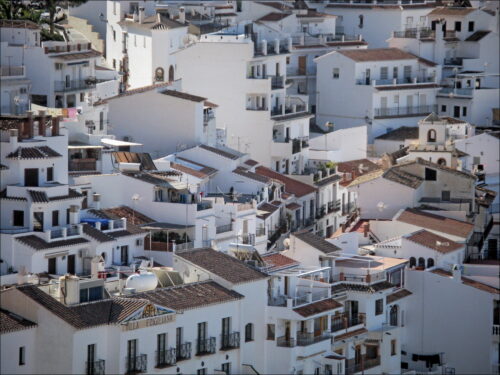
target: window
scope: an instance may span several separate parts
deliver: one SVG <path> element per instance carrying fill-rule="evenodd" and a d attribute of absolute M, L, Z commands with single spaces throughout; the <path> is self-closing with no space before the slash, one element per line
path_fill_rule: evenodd
<path fill-rule="evenodd" d="M 324 370 L 324 374 L 327 375 L 333 375 L 333 371 L 332 366 L 333 365 L 325 364 Z"/>
<path fill-rule="evenodd" d="M 48 167 L 47 169 L 46 178 L 48 182 L 53 181 L 54 177 L 53 171 L 54 173 L 54 168 L 52 167 Z"/>
<path fill-rule="evenodd" d="M 48 273 L 51 274 L 57 274 L 57 268 L 56 266 L 57 258 L 53 257 L 48 259 Z"/>
<path fill-rule="evenodd" d="M 155 81 L 159 82 L 163 82 L 164 80 L 164 69 L 160 67 L 158 67 L 155 71 Z"/>
<path fill-rule="evenodd" d="M 61 63 L 55 63 L 55 70 L 62 70 L 63 66 L 63 64 Z"/>
<path fill-rule="evenodd" d="M 137 354 L 138 350 L 137 346 L 137 339 L 131 339 L 133 340 L 128 340 L 127 347 L 127 353 L 126 368 L 128 373 L 136 372 L 137 369 L 138 371 L 138 367 Z"/>
<path fill-rule="evenodd" d="M 116 31 L 114 30 L 112 31 L 113 35 L 113 39 L 116 43 Z"/>
<path fill-rule="evenodd" d="M 431 169 L 429 168 L 425 168 L 425 180 L 428 181 L 436 181 L 437 179 L 437 174 L 436 170 Z"/>
<path fill-rule="evenodd" d="M 411 257 L 410 259 L 409 266 L 411 268 L 416 266 L 416 259 L 415 257 Z"/>
<path fill-rule="evenodd" d="M 99 129 L 100 131 L 104 130 L 104 112 L 101 111 L 99 114 Z"/>
<path fill-rule="evenodd" d="M 390 325 L 393 326 L 398 326 L 398 307 L 399 306 L 395 305 L 391 307 L 390 312 L 389 321 L 390 319 Z"/>
<path fill-rule="evenodd" d="M 251 323 L 247 323 L 245 327 L 245 342 L 248 342 L 253 341 L 253 324 Z"/>
<path fill-rule="evenodd" d="M 359 23 L 358 27 L 361 28 L 363 28 L 364 24 L 364 17 L 363 15 L 359 15 Z"/>
<path fill-rule="evenodd" d="M 441 112 L 446 112 L 447 110 L 447 106 L 445 105 L 441 105 Z"/>
<path fill-rule="evenodd" d="M 430 142 L 436 142 L 436 131 L 433 129 L 429 129 L 427 135 L 427 141 Z"/>
<path fill-rule="evenodd" d="M 420 25 L 424 25 L 422 26 L 426 25 L 426 16 L 420 16 L 420 22 L 419 20 Z"/>
<path fill-rule="evenodd" d="M 14 210 L 13 213 L 13 226 L 25 227 L 24 226 L 24 211 L 18 210 Z"/>
<path fill-rule="evenodd" d="M 467 116 L 467 107 L 462 107 L 462 116 Z"/>
<path fill-rule="evenodd" d="M 112 65 L 114 70 L 115 68 L 116 70 L 116 59 L 113 59 Z"/>
<path fill-rule="evenodd" d="M 80 289 L 80 303 L 89 302 L 100 300 L 102 299 L 103 289 L 102 285 L 97 287 L 85 288 Z"/>
<path fill-rule="evenodd" d="M 207 347 L 205 342 L 207 338 L 207 322 L 200 322 L 202 323 L 198 323 L 197 346 L 197 353 L 202 353 L 206 352 Z"/>
<path fill-rule="evenodd" d="M 380 79 L 383 80 L 387 80 L 388 78 L 388 67 L 381 67 L 380 72 Z"/>
<path fill-rule="evenodd" d="M 456 118 L 459 118 L 460 116 L 460 106 L 454 106 L 454 115 L 452 115 Z"/>
<path fill-rule="evenodd" d="M 52 226 L 56 227 L 59 226 L 59 212 L 58 210 L 54 210 L 53 212 L 52 210 Z"/>
<path fill-rule="evenodd" d="M 236 5 L 236 10 L 237 12 L 241 12 L 242 10 L 242 0 L 237 0 Z"/>
<path fill-rule="evenodd" d="M 21 347 L 19 347 L 19 362 L 18 360 L 19 366 L 25 365 L 25 347 L 23 346 Z"/>
<path fill-rule="evenodd" d="M 166 361 L 166 354 L 167 356 L 166 347 L 166 333 L 162 333 L 157 335 L 157 366 L 165 365 Z"/>
<path fill-rule="evenodd" d="M 399 103 L 399 95 L 395 95 L 394 98 L 394 105 L 395 103 L 398 107 Z"/>
<path fill-rule="evenodd" d="M 404 77 L 405 81 L 410 82 L 411 82 L 412 68 L 412 66 L 404 66 Z"/>
<path fill-rule="evenodd" d="M 338 79 L 339 77 L 339 68 L 333 68 L 333 77 L 334 79 Z"/>
<path fill-rule="evenodd" d="M 375 302 L 375 315 L 379 315 L 383 313 L 383 299 L 377 299 Z"/>
<path fill-rule="evenodd" d="M 434 266 L 434 259 L 432 258 L 428 258 L 427 261 L 427 268 L 435 267 Z"/>
<path fill-rule="evenodd" d="M 469 21 L 468 26 L 468 30 L 469 32 L 473 32 L 474 30 L 474 21 Z"/>
<path fill-rule="evenodd" d="M 426 263 L 424 258 L 422 257 L 421 256 L 418 260 L 418 267 L 424 269 L 425 269 L 425 265 Z"/>
<path fill-rule="evenodd" d="M 397 351 L 397 341 L 398 340 L 395 339 L 391 340 L 391 356 L 392 356 L 396 355 Z"/>
<path fill-rule="evenodd" d="M 437 162 L 439 165 L 446 166 L 446 160 L 443 158 L 439 158 Z"/>
<path fill-rule="evenodd" d="M 267 340 L 275 340 L 275 324 L 267 324 Z"/>
<path fill-rule="evenodd" d="M 413 23 L 413 17 L 406 17 L 406 24 L 407 26 L 411 26 Z"/>
<path fill-rule="evenodd" d="M 115 2 L 113 2 L 113 15 L 116 15 L 117 13 L 117 9 L 116 7 L 117 3 Z"/>
<path fill-rule="evenodd" d="M 451 193 L 452 192 L 443 190 L 441 193 L 442 197 L 440 198 L 444 201 L 450 201 L 451 197 Z"/>
<path fill-rule="evenodd" d="M 288 57 L 290 56 L 286 57 L 286 64 L 289 65 L 290 63 L 290 57 Z"/>
<path fill-rule="evenodd" d="M 86 374 L 91 375 L 95 373 L 94 365 L 95 359 L 95 344 L 91 344 L 87 346 L 87 360 L 86 365 L 87 363 L 86 370 Z"/>
<path fill-rule="evenodd" d="M 455 24 L 455 31 L 456 31 L 460 32 L 461 30 L 461 23 L 460 21 L 456 21 Z"/>
<path fill-rule="evenodd" d="M 221 346 L 222 348 L 226 348 L 230 346 L 230 338 L 231 324 L 231 320 L 230 316 L 222 319 L 221 336 L 221 342 L 222 340 Z"/>
<path fill-rule="evenodd" d="M 227 375 L 230 375 L 231 373 L 231 363 L 227 362 L 229 363 L 223 363 L 221 367 L 222 371 Z"/>
<path fill-rule="evenodd" d="M 197 375 L 207 375 L 207 369 L 205 368 L 201 368 L 203 369 L 198 369 L 197 371 Z"/>
<path fill-rule="evenodd" d="M 393 67 L 393 79 L 397 79 L 398 77 L 398 67 Z"/>

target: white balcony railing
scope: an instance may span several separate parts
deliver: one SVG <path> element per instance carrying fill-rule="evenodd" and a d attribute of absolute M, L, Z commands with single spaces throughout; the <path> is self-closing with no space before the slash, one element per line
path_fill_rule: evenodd
<path fill-rule="evenodd" d="M 82 235 L 82 224 L 71 224 L 66 226 L 50 229 L 44 232 L 45 234 L 45 241 L 50 242 L 56 241 L 65 240 L 69 238 L 74 238 Z"/>

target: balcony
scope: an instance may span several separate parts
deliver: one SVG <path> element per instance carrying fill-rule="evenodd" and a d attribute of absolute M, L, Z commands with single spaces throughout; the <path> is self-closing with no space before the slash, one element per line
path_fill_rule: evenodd
<path fill-rule="evenodd" d="M 288 337 L 284 336 L 282 336 L 277 338 L 277 346 L 280 347 L 295 347 L 296 345 L 296 343 L 295 338 Z"/>
<path fill-rule="evenodd" d="M 421 29 L 414 28 L 410 28 L 403 31 L 397 31 L 393 32 L 393 37 L 396 38 L 400 38 L 421 39 L 434 39 L 435 37 L 435 32 L 429 28 L 419 28 Z"/>
<path fill-rule="evenodd" d="M 311 292 L 300 294 L 293 296 L 281 295 L 270 297 L 268 300 L 268 306 L 287 307 L 291 307 L 293 308 L 305 305 L 328 298 L 329 298 L 329 288 L 323 290 L 312 293 Z"/>
<path fill-rule="evenodd" d="M 98 361 L 90 362 L 86 362 L 86 375 L 104 375 L 105 373 L 105 360 L 96 360 Z"/>
<path fill-rule="evenodd" d="M 210 337 L 210 338 L 199 340 L 197 340 L 196 355 L 199 356 L 207 355 L 212 354 L 216 352 L 216 338 L 214 337 Z"/>
<path fill-rule="evenodd" d="M 463 58 L 461 57 L 453 57 L 451 58 L 445 58 L 444 61 L 444 66 L 463 66 Z"/>
<path fill-rule="evenodd" d="M 96 163 L 97 163 L 96 159 L 91 158 L 88 158 L 84 159 L 73 159 L 69 161 L 68 171 L 71 172 L 91 171 L 95 171 L 97 170 Z"/>
<path fill-rule="evenodd" d="M 198 203 L 197 204 L 197 211 L 201 211 L 205 210 L 213 208 L 212 207 L 212 202 L 208 201 L 203 201 Z"/>
<path fill-rule="evenodd" d="M 403 107 L 389 108 L 374 108 L 374 118 L 386 118 L 409 117 L 424 116 L 429 114 L 432 112 L 437 112 L 437 105 L 426 105 L 422 106 Z"/>
<path fill-rule="evenodd" d="M 345 373 L 349 375 L 357 373 L 380 365 L 380 356 L 373 358 L 367 358 L 366 355 L 362 355 L 357 362 L 354 358 L 346 361 L 346 366 Z"/>
<path fill-rule="evenodd" d="M 341 210 L 341 201 L 340 199 L 335 201 L 329 202 L 328 203 L 328 213 L 337 212 Z"/>
<path fill-rule="evenodd" d="M 255 236 L 258 237 L 264 236 L 266 235 L 266 231 L 265 227 L 258 227 L 260 228 L 256 228 L 256 231 Z"/>
<path fill-rule="evenodd" d="M 176 361 L 178 362 L 184 360 L 190 359 L 191 357 L 191 342 L 187 342 L 177 346 L 176 351 Z"/>
<path fill-rule="evenodd" d="M 255 236 L 256 235 L 252 234 L 245 233 L 241 235 L 241 242 L 242 244 L 251 245 L 255 245 Z"/>
<path fill-rule="evenodd" d="M 82 235 L 82 227 L 80 223 L 75 225 L 70 225 L 62 227 L 52 229 L 45 231 L 45 236 L 47 241 L 49 242 L 66 239 L 69 237 L 74 237 Z"/>
<path fill-rule="evenodd" d="M 331 332 L 324 332 L 319 335 L 314 335 L 316 334 L 312 333 L 297 332 L 297 346 L 306 346 L 314 344 L 322 341 L 329 340 L 330 340 L 331 336 Z"/>
<path fill-rule="evenodd" d="M 326 204 L 322 204 L 317 210 L 316 215 L 316 219 L 318 219 L 318 220 L 322 218 L 326 215 L 327 211 L 327 207 Z"/>
<path fill-rule="evenodd" d="M 24 77 L 25 75 L 25 71 L 24 66 L 0 66 L 0 77 L 4 78 L 5 77 L 10 77 L 8 78 L 17 77 Z"/>
<path fill-rule="evenodd" d="M 338 315 L 332 316 L 331 332 L 339 334 L 339 331 L 346 330 L 346 332 L 349 331 L 349 328 L 354 327 L 358 325 L 364 325 L 365 323 L 366 317 L 364 313 L 359 313 L 353 316 L 349 316 L 346 312 Z"/>
<path fill-rule="evenodd" d="M 176 348 L 171 348 L 166 350 L 158 351 L 156 353 L 156 368 L 164 368 L 166 367 L 175 365 L 177 361 Z"/>
<path fill-rule="evenodd" d="M 436 78 L 431 76 L 429 77 L 412 77 L 398 78 L 388 79 L 390 78 L 382 79 L 375 79 L 365 78 L 356 80 L 356 85 L 386 86 L 409 85 L 415 84 L 414 85 L 422 84 L 435 83 Z"/>
<path fill-rule="evenodd" d="M 441 96 L 445 96 L 452 97 L 457 96 L 473 98 L 474 89 L 472 88 L 458 88 L 446 87 L 439 90 L 438 95 Z"/>
<path fill-rule="evenodd" d="M 46 45 L 52 42 L 44 42 L 43 46 L 45 54 L 54 53 L 79 52 L 77 51 L 91 51 L 91 43 L 58 43 L 57 44 L 48 46 Z"/>
<path fill-rule="evenodd" d="M 231 332 L 233 333 L 223 334 L 221 336 L 221 345 L 220 350 L 230 350 L 235 349 L 240 347 L 240 332 Z"/>
<path fill-rule="evenodd" d="M 95 89 L 97 81 L 92 79 L 87 79 L 85 80 L 79 80 L 57 81 L 54 82 L 54 92 L 68 92 L 82 90 L 91 89 Z"/>
<path fill-rule="evenodd" d="M 276 89 L 283 89 L 284 87 L 284 77 L 282 76 L 271 76 L 271 86 L 273 90 Z"/>
<path fill-rule="evenodd" d="M 211 111 L 207 113 L 204 113 L 203 118 L 204 126 L 208 126 L 208 124 L 211 120 L 215 118 L 215 116 L 213 112 Z"/>
<path fill-rule="evenodd" d="M 216 234 L 218 234 L 230 232 L 233 230 L 232 225 L 233 224 L 228 224 L 226 225 L 221 225 L 216 227 Z"/>
<path fill-rule="evenodd" d="M 134 357 L 126 357 L 125 367 L 126 369 L 126 374 L 130 374 L 130 375 L 134 374 L 143 373 L 147 372 L 147 356 L 146 354 L 142 354 Z"/>

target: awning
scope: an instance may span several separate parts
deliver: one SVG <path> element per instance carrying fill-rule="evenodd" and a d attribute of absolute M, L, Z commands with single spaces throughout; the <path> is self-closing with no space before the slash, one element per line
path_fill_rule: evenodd
<path fill-rule="evenodd" d="M 100 141 L 104 144 L 112 146 L 118 146 L 116 147 L 123 146 L 141 146 L 144 144 L 139 143 L 124 141 L 112 139 L 104 138 Z"/>
<path fill-rule="evenodd" d="M 68 147 L 68 149 L 101 149 L 104 147 L 100 145 L 95 145 L 79 144 L 69 144 Z"/>

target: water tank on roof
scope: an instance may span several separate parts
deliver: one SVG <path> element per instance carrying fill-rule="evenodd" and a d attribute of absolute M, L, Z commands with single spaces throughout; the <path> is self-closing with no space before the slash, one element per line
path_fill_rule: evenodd
<path fill-rule="evenodd" d="M 138 292 L 142 292 L 155 289 L 158 284 L 158 280 L 155 274 L 151 272 L 141 271 L 141 274 L 134 274 L 128 277 L 126 281 L 126 288 L 130 288 L 134 289 Z"/>

